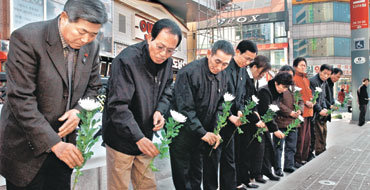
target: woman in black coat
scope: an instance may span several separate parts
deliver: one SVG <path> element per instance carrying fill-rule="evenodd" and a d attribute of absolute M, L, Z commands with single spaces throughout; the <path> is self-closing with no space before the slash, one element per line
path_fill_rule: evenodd
<path fill-rule="evenodd" d="M 268 82 L 268 84 L 260 88 L 258 91 L 259 104 L 257 106 L 259 115 L 263 117 L 269 108 L 269 105 L 273 104 L 278 105 L 283 92 L 287 90 L 290 85 L 293 85 L 293 76 L 286 72 L 279 72 L 273 79 Z M 272 174 L 271 167 L 272 163 L 274 163 L 274 151 L 271 137 L 270 133 L 273 133 L 276 137 L 281 139 L 284 138 L 284 134 L 279 130 L 277 125 L 274 120 L 267 123 L 265 123 L 265 127 L 269 130 L 262 135 L 262 143 L 264 145 L 261 151 L 263 152 L 261 159 L 260 165 L 261 169 L 261 175 L 255 181 L 263 183 L 267 182 L 263 179 L 262 174 L 266 176 L 271 180 L 279 180 L 279 177 L 277 177 Z"/>

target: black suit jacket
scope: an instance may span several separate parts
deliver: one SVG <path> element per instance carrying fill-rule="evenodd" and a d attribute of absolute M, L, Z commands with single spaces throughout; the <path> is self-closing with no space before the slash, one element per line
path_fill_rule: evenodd
<path fill-rule="evenodd" d="M 366 105 L 368 104 L 368 100 L 366 99 L 368 99 L 367 86 L 363 85 L 361 85 L 357 91 L 358 101 L 360 105 Z"/>
<path fill-rule="evenodd" d="M 68 96 L 68 85 L 66 66 L 66 60 L 63 53 L 61 40 L 59 35 L 58 26 L 58 18 L 48 21 L 32 23 L 18 29 L 13 32 L 10 39 L 10 47 L 8 57 L 6 64 L 7 80 L 7 99 L 2 110 L 0 124 L 0 174 L 12 183 L 21 186 L 26 186 L 34 178 L 48 154 L 48 150 L 61 140 L 57 134 L 58 128 L 63 124 L 57 119 L 65 113 Z M 80 49 L 78 55 L 71 101 L 71 108 L 82 110 L 78 103 L 79 98 L 94 97 L 97 95 L 97 90 L 101 87 L 99 71 L 99 46 L 97 41 L 93 41 Z M 70 134 L 67 138 L 69 142 L 75 142 L 75 134 Z"/>

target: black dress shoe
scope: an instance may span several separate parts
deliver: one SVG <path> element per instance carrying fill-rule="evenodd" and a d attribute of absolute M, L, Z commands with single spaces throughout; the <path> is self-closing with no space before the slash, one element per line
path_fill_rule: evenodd
<path fill-rule="evenodd" d="M 275 181 L 279 181 L 280 179 L 281 178 L 273 175 L 274 174 L 269 174 L 267 175 L 266 175 L 270 180 Z"/>
<path fill-rule="evenodd" d="M 298 162 L 295 162 L 294 167 L 298 169 L 299 168 L 303 165 L 302 164 Z"/>
<path fill-rule="evenodd" d="M 262 176 L 255 178 L 255 181 L 261 183 L 265 184 L 267 181 L 265 179 L 264 180 Z"/>
<path fill-rule="evenodd" d="M 246 187 L 251 188 L 258 188 L 259 186 L 255 184 L 251 183 L 246 184 Z"/>
<path fill-rule="evenodd" d="M 282 177 L 284 176 L 284 175 L 281 169 L 280 169 L 276 171 L 275 170 L 275 175 Z"/>
<path fill-rule="evenodd" d="M 284 168 L 284 170 L 283 171 L 288 173 L 292 173 L 296 170 L 293 168 Z"/>
<path fill-rule="evenodd" d="M 315 158 L 315 155 L 312 153 L 310 153 L 307 159 L 308 162 Z"/>

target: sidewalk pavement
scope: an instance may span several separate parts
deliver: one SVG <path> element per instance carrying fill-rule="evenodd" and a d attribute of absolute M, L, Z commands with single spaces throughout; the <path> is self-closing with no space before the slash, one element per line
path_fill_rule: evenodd
<path fill-rule="evenodd" d="M 350 124 L 350 121 L 346 117 L 342 120 L 334 120 L 328 124 L 327 150 L 319 156 L 291 174 L 282 178 L 280 182 L 274 184 L 269 186 L 261 186 L 261 189 L 286 190 L 300 190 L 306 189 L 310 190 L 327 189 L 333 189 L 348 190 L 352 189 L 361 190 L 370 189 L 370 123 L 365 124 L 364 126 L 360 127 L 355 124 Z"/>

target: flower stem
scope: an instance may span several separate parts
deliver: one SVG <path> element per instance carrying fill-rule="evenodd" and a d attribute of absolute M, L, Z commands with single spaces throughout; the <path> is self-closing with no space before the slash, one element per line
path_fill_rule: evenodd
<path fill-rule="evenodd" d="M 155 158 L 154 156 L 146 167 L 142 175 L 141 176 L 140 180 L 139 181 L 139 182 L 135 188 L 134 186 L 134 190 L 138 190 L 141 188 L 139 188 L 141 185 L 144 179 L 145 175 L 145 174 L 148 170 L 150 166 L 153 162 Z"/>

